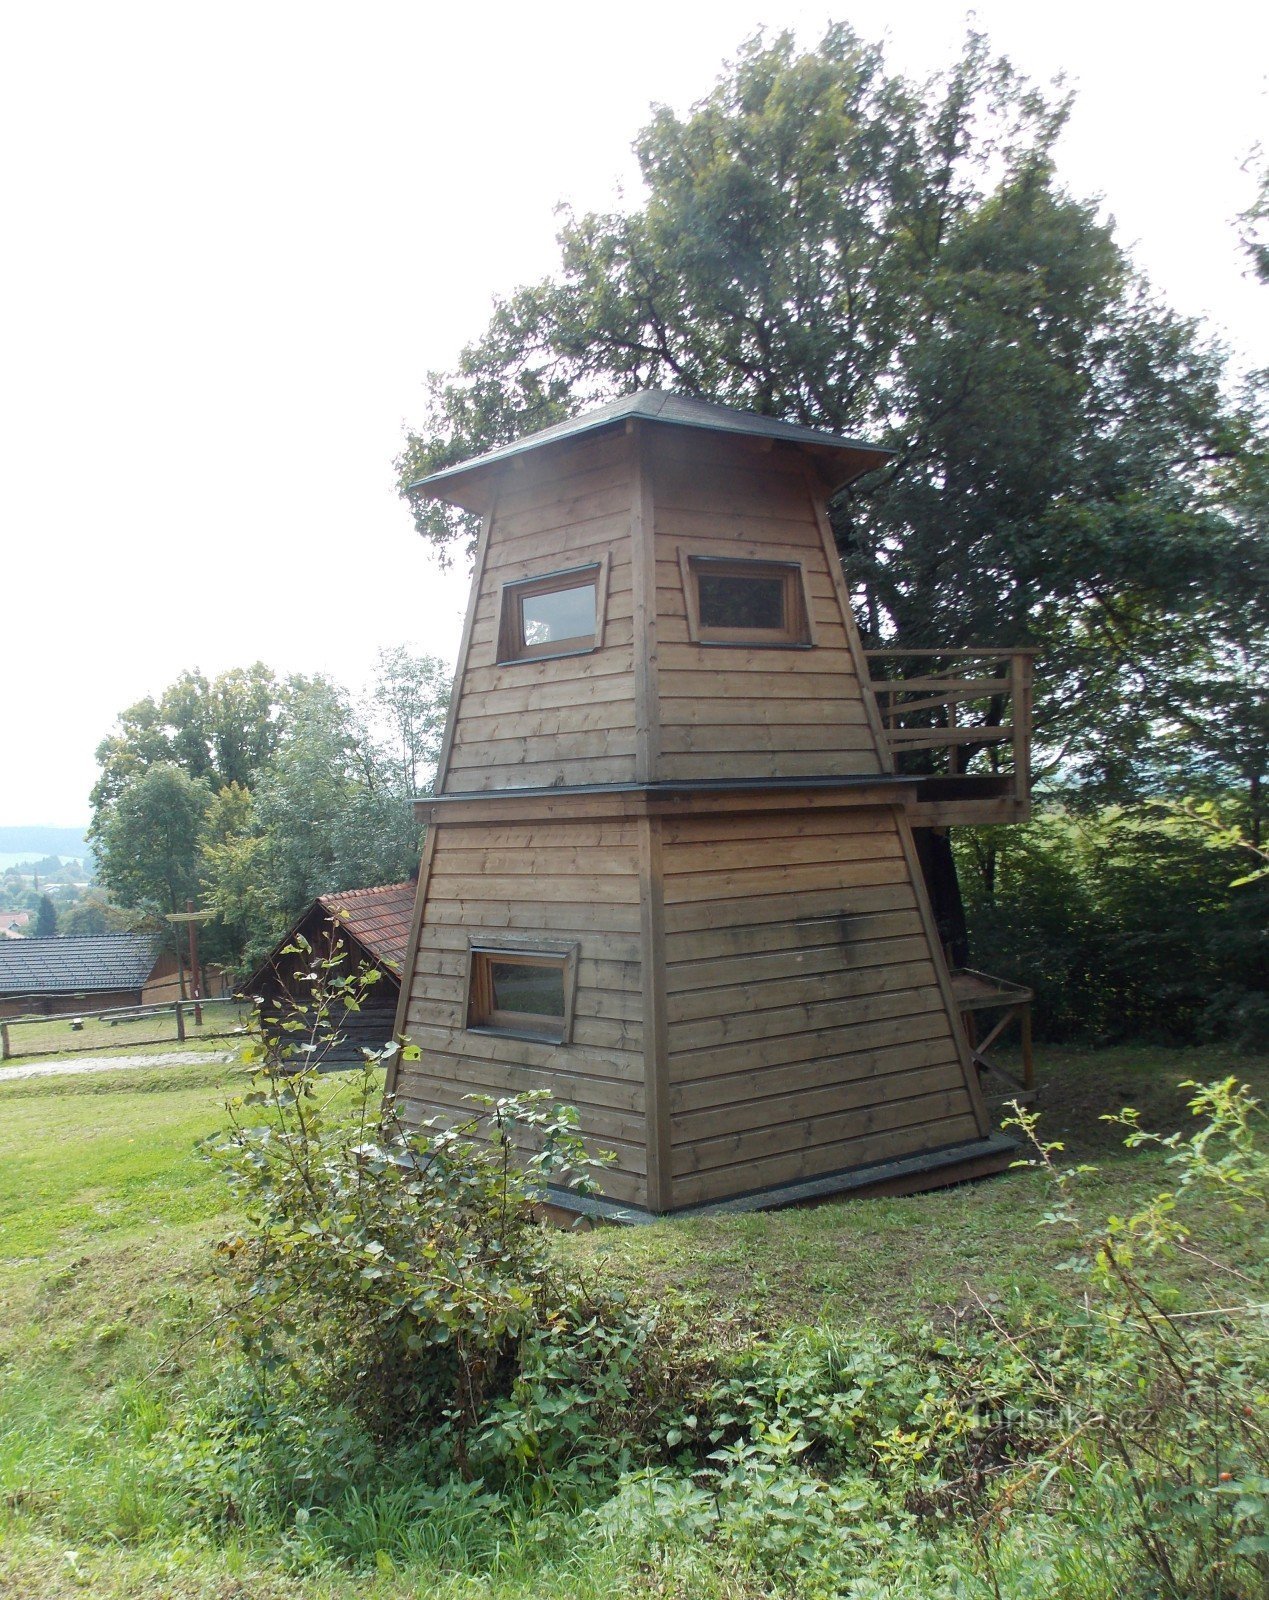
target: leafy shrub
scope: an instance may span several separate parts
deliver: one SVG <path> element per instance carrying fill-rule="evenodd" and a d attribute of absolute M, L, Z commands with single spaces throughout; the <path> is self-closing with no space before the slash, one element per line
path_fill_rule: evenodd
<path fill-rule="evenodd" d="M 347 1406 L 368 1428 L 389 1442 L 411 1429 L 449 1422 L 463 1435 L 480 1417 L 486 1395 L 502 1383 L 517 1340 L 555 1313 L 567 1299 L 534 1209 L 541 1187 L 585 1162 L 571 1117 L 529 1096 L 490 1102 L 461 1129 L 414 1131 L 389 1106 L 380 1114 L 380 1076 L 371 1062 L 332 1093 L 320 1094 L 313 1070 L 260 1069 L 256 1088 L 233 1106 L 233 1131 L 218 1148 L 243 1202 L 246 1226 L 219 1244 L 227 1325 L 262 1386 L 284 1371 L 297 1383 L 320 1390 L 328 1404 Z M 527 1129 L 539 1136 L 539 1148 L 520 1165 L 513 1157 L 513 1141 Z M 253 1105 L 269 1112 L 265 1119 L 250 1120 Z"/>
<path fill-rule="evenodd" d="M 1173 1599 L 1233 1600 L 1269 1592 L 1269 1336 L 1264 1321 L 1263 1280 L 1219 1260 L 1209 1242 L 1195 1239 L 1190 1213 L 1196 1199 L 1264 1217 L 1269 1209 L 1269 1157 L 1258 1134 L 1265 1121 L 1263 1109 L 1234 1078 L 1204 1086 L 1190 1084 L 1196 1131 L 1159 1136 L 1143 1130 L 1133 1110 L 1118 1115 L 1130 1146 L 1157 1144 L 1178 1180 L 1128 1217 L 1110 1216 L 1102 1227 L 1088 1230 L 1079 1220 L 1073 1193 L 1084 1168 L 1061 1169 L 1055 1159 L 1062 1146 L 1040 1140 L 1035 1115 L 1018 1108 L 1016 1118 L 1054 1188 L 1054 1205 L 1045 1222 L 1072 1231 L 1080 1250 L 1069 1265 L 1089 1276 L 1093 1325 L 1101 1337 L 1101 1363 L 1081 1396 L 1085 1412 L 1063 1449 L 1052 1453 L 1070 1479 L 1093 1472 L 1102 1503 L 1131 1538 L 1155 1592 Z M 1177 1311 L 1151 1286 L 1147 1270 L 1152 1259 L 1184 1252 L 1201 1265 L 1221 1287 L 1209 1307 Z M 1078 1435 L 1092 1448 L 1071 1449 Z"/>
<path fill-rule="evenodd" d="M 1184 1044 L 1220 1037 L 1251 1046 L 1269 1041 L 1269 878 L 1247 878 L 1243 851 L 1192 815 L 1113 808 L 1085 817 L 1049 810 L 1001 839 L 997 830 L 969 831 L 956 846 L 974 964 L 1033 987 L 1036 1027 L 1039 1037 L 1057 1041 L 1155 1040 Z"/>
<path fill-rule="evenodd" d="M 1194 1092 L 1195 1131 L 1158 1141 L 1176 1181 L 1134 1214 L 1090 1226 L 1076 1201 L 1083 1170 L 1063 1170 L 1028 1112 L 1017 1116 L 1054 1195 L 1047 1223 L 1071 1232 L 1070 1270 L 1086 1274 L 1085 1295 L 1043 1311 L 970 1304 L 921 1329 L 796 1328 L 767 1343 L 716 1356 L 666 1316 L 580 1282 L 534 1215 L 536 1187 L 583 1164 L 572 1119 L 534 1098 L 480 1103 L 465 1129 L 410 1131 L 379 1101 L 376 1063 L 324 1085 L 280 1045 L 217 1147 L 244 1199 L 245 1226 L 221 1248 L 230 1334 L 243 1363 L 179 1433 L 171 1463 L 185 1499 L 205 1521 L 284 1529 L 293 1562 L 475 1573 L 539 1573 L 582 1541 L 587 1559 L 689 1572 L 695 1589 L 826 1596 L 1079 1595 L 1252 1600 L 1269 1578 L 1268 1338 L 1252 1307 L 1264 1284 L 1250 1272 L 1226 1273 L 1195 1221 L 1223 1205 L 1264 1210 L 1269 1190 L 1255 1104 L 1231 1082 Z M 1149 1283 L 1151 1260 L 1180 1252 L 1228 1283 L 1210 1317 Z M 1129 1143 L 1152 1142 L 1129 1112 L 1122 1115 Z M 323 987 L 356 1005 L 338 974 Z"/>

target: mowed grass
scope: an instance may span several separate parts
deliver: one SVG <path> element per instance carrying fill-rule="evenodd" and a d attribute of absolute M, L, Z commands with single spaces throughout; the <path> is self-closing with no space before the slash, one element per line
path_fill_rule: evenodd
<path fill-rule="evenodd" d="M 0 1083 L 0 1594 L 20 1600 L 89 1593 L 104 1597 L 307 1597 L 495 1596 L 501 1600 L 548 1591 L 557 1596 L 663 1595 L 720 1600 L 769 1592 L 761 1582 L 694 1565 L 690 1553 L 666 1558 L 684 1565 L 646 1572 L 624 1570 L 601 1548 L 564 1550 L 545 1573 L 537 1557 L 510 1554 L 497 1570 L 363 1573 L 297 1572 L 288 1554 L 237 1529 L 216 1542 L 189 1529 L 137 1465 L 146 1443 L 214 1380 L 212 1246 L 234 1222 L 231 1194 L 200 1146 L 225 1123 L 224 1100 L 243 1086 L 242 1068 L 206 1063 Z M 1078 1290 L 1078 1281 L 1057 1270 L 1070 1241 L 1039 1223 L 1049 1201 L 1038 1173 L 1019 1170 L 978 1184 L 910 1197 L 851 1200 L 783 1212 L 674 1219 L 642 1227 L 559 1235 L 557 1248 L 597 1275 L 678 1311 L 704 1345 L 723 1349 L 792 1324 L 909 1326 L 952 1316 L 981 1298 L 1000 1312 L 1025 1317 Z M 1167 1174 L 1157 1151 L 1130 1153 L 1099 1115 L 1136 1103 L 1148 1125 L 1165 1131 L 1186 1125 L 1184 1080 L 1235 1075 L 1269 1099 L 1269 1059 L 1226 1050 L 1170 1051 L 1140 1048 L 1096 1053 L 1045 1053 L 1041 1071 L 1044 1132 L 1067 1141 L 1069 1158 L 1099 1165 L 1081 1200 L 1090 1216 L 1125 1210 L 1160 1186 Z M 1221 1250 L 1229 1259 L 1254 1261 L 1264 1250 L 1260 1218 L 1222 1224 Z M 1203 1301 L 1204 1273 L 1181 1261 L 1165 1289 L 1181 1301 Z M 339 1094 L 336 1077 L 321 1092 Z"/>
<path fill-rule="evenodd" d="M 35 1262 L 100 1241 L 118 1244 L 138 1232 L 151 1239 L 222 1211 L 226 1197 L 210 1163 L 197 1157 L 194 1146 L 223 1123 L 223 1102 L 232 1085 L 232 1070 L 217 1063 L 14 1081 L 0 1087 L 0 1263 Z"/>
<path fill-rule="evenodd" d="M 955 1314 L 983 1300 L 994 1307 L 1014 1306 L 1035 1311 L 1080 1291 L 1080 1279 L 1057 1269 L 1070 1252 L 1070 1237 L 1042 1224 L 1052 1198 L 1039 1172 L 1019 1168 L 979 1182 L 898 1198 L 863 1198 L 766 1213 L 690 1216 L 621 1232 L 603 1230 L 584 1236 L 573 1248 L 590 1257 L 597 1272 L 618 1278 L 635 1293 L 677 1299 L 697 1319 L 730 1340 L 769 1334 L 790 1323 L 856 1323 L 863 1319 L 896 1326 Z M 1097 1169 L 1080 1181 L 1079 1208 L 1091 1220 L 1130 1210 L 1169 1182 L 1164 1157 L 1156 1148 L 1125 1150 L 1123 1129 L 1102 1119 L 1130 1105 L 1140 1109 L 1144 1128 L 1167 1133 L 1192 1123 L 1184 1081 L 1236 1077 L 1269 1103 L 1269 1057 L 1227 1048 L 1179 1050 L 1127 1047 L 1101 1051 L 1045 1051 L 1040 1075 L 1040 1135 L 1065 1145 L 1059 1165 L 1090 1164 Z M 1167 1267 L 1167 1286 L 1179 1303 L 1203 1303 L 1210 1274 L 1201 1260 L 1181 1257 Z M 1232 1265 L 1259 1263 L 1267 1244 L 1254 1218 L 1244 1227 L 1222 1220 L 1222 1241 Z"/>

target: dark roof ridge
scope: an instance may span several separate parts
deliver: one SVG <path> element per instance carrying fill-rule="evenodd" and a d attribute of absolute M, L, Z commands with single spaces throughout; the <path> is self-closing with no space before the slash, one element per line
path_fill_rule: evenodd
<path fill-rule="evenodd" d="M 408 879 L 380 885 L 369 886 L 356 889 L 337 891 L 328 891 L 314 897 L 322 902 L 339 901 L 409 889 L 413 891 L 416 886 L 414 880 Z"/>

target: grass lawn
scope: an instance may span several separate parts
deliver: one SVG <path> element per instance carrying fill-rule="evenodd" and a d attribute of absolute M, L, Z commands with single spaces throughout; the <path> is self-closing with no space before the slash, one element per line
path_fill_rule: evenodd
<path fill-rule="evenodd" d="M 388 1566 L 371 1575 L 297 1571 L 285 1552 L 230 1534 L 221 1544 L 154 1536 L 131 1455 L 211 1373 L 209 1247 L 231 1221 L 229 1193 L 197 1144 L 223 1124 L 222 1101 L 237 1088 L 241 1068 L 211 1063 L 0 1083 L 0 1595 L 26 1600 L 75 1594 L 192 1597 L 398 1597 L 416 1593 L 513 1596 L 541 1592 L 540 1571 L 509 1559 L 495 1581 L 457 1569 L 419 1584 Z M 684 1311 L 702 1339 L 722 1346 L 793 1323 L 898 1326 L 948 1316 L 977 1294 L 991 1303 L 1038 1305 L 1074 1290 L 1053 1265 L 1069 1246 L 1037 1224 L 1047 1201 L 1038 1175 L 1018 1170 L 978 1184 L 901 1199 L 852 1200 L 778 1213 L 693 1218 L 560 1236 L 558 1247 L 604 1278 Z M 1269 1061 L 1218 1049 L 1179 1051 L 1140 1048 L 1091 1053 L 1045 1052 L 1041 1067 L 1043 1131 L 1067 1141 L 1069 1157 L 1099 1164 L 1084 1201 L 1094 1211 L 1123 1210 L 1161 1183 L 1159 1154 L 1126 1152 L 1098 1114 L 1135 1103 L 1151 1128 L 1172 1129 L 1186 1121 L 1180 1079 L 1237 1075 L 1266 1097 Z M 755 1596 L 770 1590 L 739 1575 L 726 1581 L 693 1569 L 634 1572 L 607 1567 L 599 1549 L 570 1578 L 567 1560 L 551 1568 L 552 1594 Z M 1231 1258 L 1253 1261 L 1265 1246 L 1257 1224 L 1226 1238 Z M 1201 1298 L 1203 1276 L 1180 1264 L 1170 1288 L 1178 1299 Z"/>

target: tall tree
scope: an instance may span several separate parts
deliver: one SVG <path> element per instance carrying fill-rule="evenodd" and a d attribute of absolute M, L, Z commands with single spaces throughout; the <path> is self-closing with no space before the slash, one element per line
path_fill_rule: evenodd
<path fill-rule="evenodd" d="M 406 877 L 418 863 L 419 837 L 408 799 L 430 783 L 448 699 L 449 671 L 437 659 L 399 648 L 381 650 L 373 687 L 357 702 L 333 680 L 295 676 L 281 682 L 261 664 L 207 678 L 186 672 L 156 700 L 152 696 L 127 709 L 98 751 L 100 770 L 92 832 L 100 860 L 100 879 L 124 906 L 162 915 L 196 896 L 217 918 L 204 932 L 208 958 L 241 967 L 263 952 L 314 894 Z"/>
<path fill-rule="evenodd" d="M 191 778 L 182 768 L 171 762 L 156 762 L 127 784 L 105 816 L 98 834 L 99 879 L 123 907 L 161 916 L 183 909 L 186 900 L 199 893 L 199 838 L 212 795 L 206 780 Z"/>
<path fill-rule="evenodd" d="M 380 761 L 397 772 L 396 786 L 402 795 L 410 796 L 422 792 L 432 780 L 437 765 L 450 694 L 450 668 L 438 658 L 397 646 L 379 650 L 372 686 L 361 708 L 362 718 L 378 748 Z"/>
<path fill-rule="evenodd" d="M 266 855 L 273 891 L 284 914 L 293 914 L 318 892 L 362 886 L 408 875 L 418 861 L 418 834 L 396 762 L 385 762 L 341 687 L 320 677 L 292 687 L 291 710 L 285 737 L 255 793 L 255 821 L 267 842 Z"/>
<path fill-rule="evenodd" d="M 130 780 L 157 762 L 177 765 L 192 779 L 205 780 L 215 789 L 234 783 L 250 787 L 267 765 L 277 747 L 285 719 L 288 690 L 268 667 L 259 662 L 247 669 L 231 669 L 210 680 L 198 671 L 187 671 L 166 688 L 157 701 L 150 695 L 120 713 L 115 731 L 98 745 L 96 756 L 101 773 L 91 795 L 95 818 L 105 812 Z"/>
<path fill-rule="evenodd" d="M 64 937 L 87 937 L 125 930 L 130 920 L 127 912 L 111 903 L 108 897 L 99 890 L 91 889 L 59 915 L 59 934 Z"/>
<path fill-rule="evenodd" d="M 40 898 L 32 931 L 32 937 L 42 939 L 56 937 L 58 930 L 58 917 L 56 907 L 48 894 L 43 894 Z"/>
<path fill-rule="evenodd" d="M 647 197 L 628 213 L 565 215 L 560 272 L 501 301 L 484 336 L 464 350 L 456 373 L 432 377 L 428 417 L 399 462 L 403 488 L 414 478 L 623 392 L 654 384 L 890 444 L 894 459 L 837 497 L 831 514 L 868 643 L 1038 645 L 1043 651 L 1038 727 L 1065 773 L 1107 777 L 1107 752 L 1139 752 L 1152 736 L 1152 712 L 1180 671 L 1201 671 L 1211 651 L 1260 649 L 1269 591 L 1264 520 L 1246 515 L 1233 465 L 1258 446 L 1255 410 L 1226 398 L 1223 355 L 1152 295 L 1095 211 L 1062 188 L 1053 155 L 1069 101 L 1030 86 L 974 32 L 949 70 L 919 85 L 887 71 L 881 51 L 837 24 L 814 51 L 798 51 L 790 34 L 751 39 L 711 93 L 684 117 L 659 107 L 635 144 Z M 455 513 L 419 504 L 418 530 L 446 550 L 471 532 Z"/>

